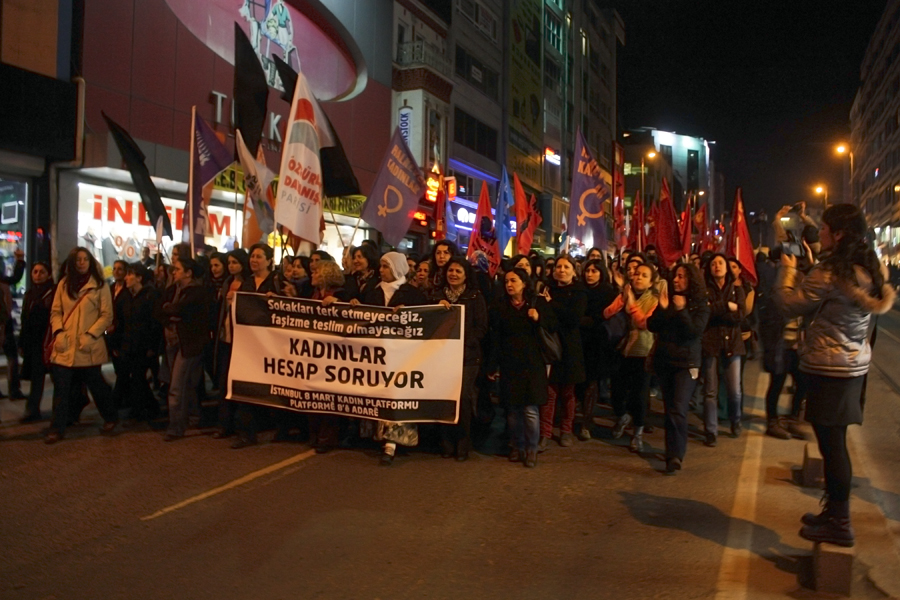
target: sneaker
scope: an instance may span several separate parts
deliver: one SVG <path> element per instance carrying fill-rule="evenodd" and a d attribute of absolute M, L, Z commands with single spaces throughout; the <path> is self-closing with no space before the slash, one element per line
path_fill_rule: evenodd
<path fill-rule="evenodd" d="M 667 459 L 666 466 L 665 475 L 675 475 L 676 471 L 681 470 L 682 466 L 682 461 L 676 457 Z"/>
<path fill-rule="evenodd" d="M 781 426 L 779 419 L 769 419 L 767 428 L 765 434 L 776 439 L 787 440 L 792 438 L 791 434 Z"/>
<path fill-rule="evenodd" d="M 525 455 L 524 466 L 527 468 L 532 468 L 536 467 L 537 452 L 526 452 Z"/>
<path fill-rule="evenodd" d="M 708 447 L 717 447 L 717 435 L 708 431 L 705 435 L 705 439 L 704 444 Z"/>
<path fill-rule="evenodd" d="M 575 436 L 571 433 L 561 433 L 559 441 L 559 445 L 562 447 L 571 447 L 574 443 Z"/>
<path fill-rule="evenodd" d="M 539 441 L 538 448 L 538 452 L 541 453 L 547 451 L 549 447 L 550 438 L 546 437 L 541 437 Z"/>
<path fill-rule="evenodd" d="M 631 452 L 639 453 L 643 451 L 643 444 L 642 433 L 638 433 L 633 436 L 629 448 Z"/>
<path fill-rule="evenodd" d="M 617 439 L 621 438 L 623 434 L 626 427 L 631 423 L 632 419 L 630 415 L 626 413 L 620 417 L 618 419 L 614 427 L 612 435 L 613 439 Z"/>
<path fill-rule="evenodd" d="M 733 422 L 731 426 L 731 437 L 736 439 L 740 437 L 742 432 L 742 425 L 739 420 Z"/>
<path fill-rule="evenodd" d="M 581 441 L 588 441 L 592 439 L 592 436 L 588 427 L 586 426 L 582 426 L 577 435 L 578 439 Z"/>

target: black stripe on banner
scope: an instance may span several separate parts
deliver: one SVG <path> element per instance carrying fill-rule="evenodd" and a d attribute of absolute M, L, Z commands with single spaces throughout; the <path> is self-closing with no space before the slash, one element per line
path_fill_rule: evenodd
<path fill-rule="evenodd" d="M 231 385 L 231 394 L 228 399 L 301 412 L 319 414 L 332 414 L 360 418 L 399 422 L 426 422 L 455 423 L 457 418 L 457 401 L 420 399 L 412 400 L 397 400 L 373 397 L 309 391 L 269 384 L 232 380 Z"/>
<path fill-rule="evenodd" d="M 439 305 L 403 308 L 397 311 L 387 308 L 360 305 L 355 307 L 345 303 L 336 303 L 324 308 L 319 301 L 238 292 L 235 303 L 235 324 L 298 331 L 303 331 L 346 338 L 403 339 L 415 340 L 460 339 L 462 334 L 461 306 L 453 306 L 448 310 Z"/>

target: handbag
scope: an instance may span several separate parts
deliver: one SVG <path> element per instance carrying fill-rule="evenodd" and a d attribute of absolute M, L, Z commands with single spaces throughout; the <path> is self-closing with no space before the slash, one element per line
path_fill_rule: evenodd
<path fill-rule="evenodd" d="M 562 344 L 558 333 L 548 331 L 543 325 L 538 325 L 538 329 L 541 351 L 545 364 L 553 364 L 561 361 L 563 356 Z M 536 308 L 533 302 L 531 308 Z"/>
<path fill-rule="evenodd" d="M 49 324 L 45 333 L 42 349 L 42 357 L 44 365 L 49 367 L 51 364 L 51 358 L 56 337 L 59 332 L 54 333 L 52 330 L 52 324 Z M 69 319 L 75 312 L 79 304 L 89 295 L 86 293 L 80 297 L 73 306 L 69 314 L 64 317 L 62 328 L 60 331 L 64 330 Z"/>

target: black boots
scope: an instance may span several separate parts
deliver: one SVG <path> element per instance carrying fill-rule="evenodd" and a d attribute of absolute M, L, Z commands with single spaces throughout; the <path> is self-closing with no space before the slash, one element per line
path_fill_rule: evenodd
<path fill-rule="evenodd" d="M 810 541 L 833 544 L 845 547 L 852 547 L 855 540 L 853 530 L 850 523 L 849 506 L 849 501 L 838 502 L 828 499 L 825 503 L 823 510 L 818 516 L 808 512 L 801 519 L 804 524 L 799 533 L 801 537 Z"/>

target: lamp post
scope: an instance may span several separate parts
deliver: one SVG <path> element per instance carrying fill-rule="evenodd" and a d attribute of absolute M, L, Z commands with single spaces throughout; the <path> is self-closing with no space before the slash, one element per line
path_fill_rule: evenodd
<path fill-rule="evenodd" d="M 816 194 L 824 196 L 823 203 L 823 213 L 828 207 L 828 190 L 826 185 L 822 184 L 815 187 Z"/>
<path fill-rule="evenodd" d="M 645 184 L 645 158 L 653 159 L 656 155 L 656 151 L 650 151 L 641 157 L 641 202 L 642 210 L 645 206 L 644 199 L 646 195 Z"/>
<path fill-rule="evenodd" d="M 854 162 L 854 157 L 853 153 L 850 149 L 848 144 L 841 143 L 836 146 L 835 149 L 836 154 L 842 156 L 846 154 L 849 158 L 849 172 L 845 172 L 844 201 L 855 205 L 854 199 L 852 197 L 852 181 Z"/>

